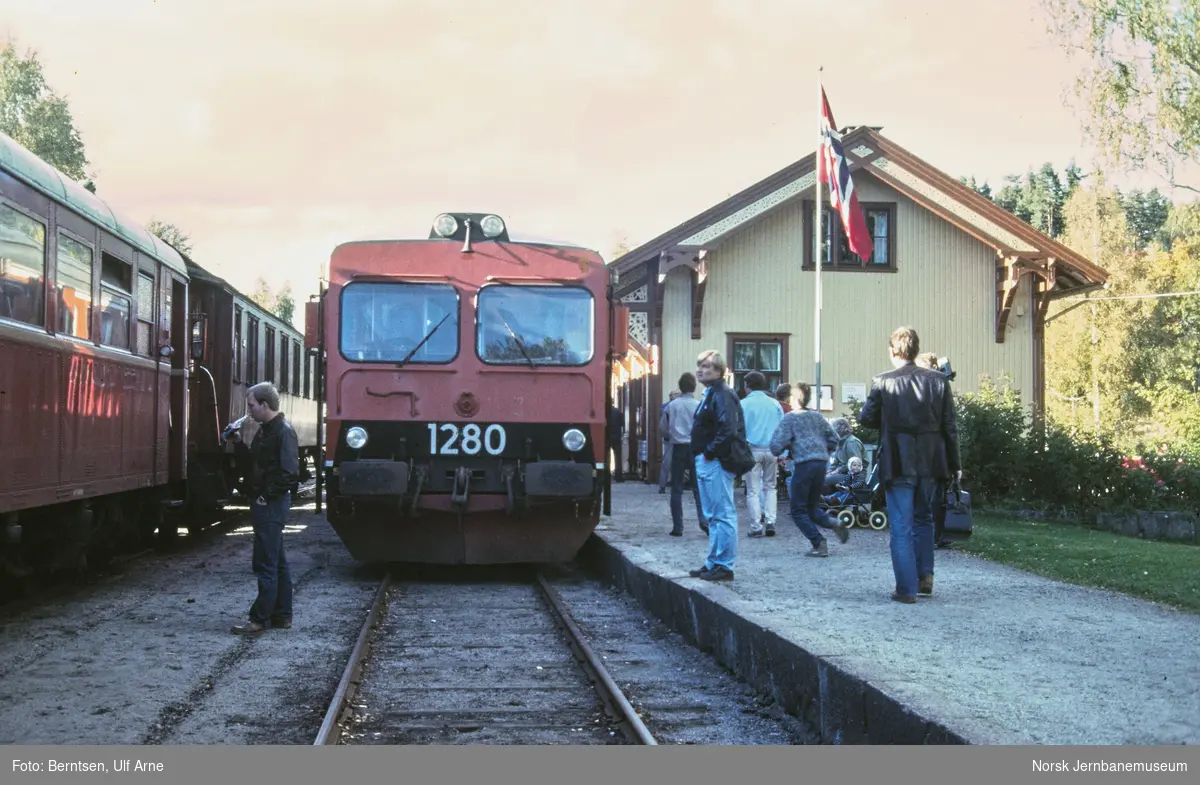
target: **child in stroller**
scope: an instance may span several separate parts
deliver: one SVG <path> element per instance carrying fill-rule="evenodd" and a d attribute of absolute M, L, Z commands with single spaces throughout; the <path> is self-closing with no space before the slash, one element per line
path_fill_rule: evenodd
<path fill-rule="evenodd" d="M 859 457 L 852 457 L 847 466 L 850 473 L 850 482 L 837 485 L 835 492 L 824 498 L 826 509 L 829 515 L 848 528 L 859 525 L 881 530 L 887 528 L 887 516 L 878 478 L 878 462 L 873 467 L 868 475 Z"/>

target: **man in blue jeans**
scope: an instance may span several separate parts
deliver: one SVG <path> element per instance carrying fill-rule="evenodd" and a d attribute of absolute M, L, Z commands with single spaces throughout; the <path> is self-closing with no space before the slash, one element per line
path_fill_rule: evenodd
<path fill-rule="evenodd" d="M 292 585 L 289 568 L 284 551 L 283 530 L 289 516 L 291 495 L 297 485 L 299 469 L 298 439 L 294 429 L 279 410 L 279 394 L 271 383 L 261 383 L 250 388 L 247 397 L 248 414 L 261 425 L 250 446 L 251 470 L 247 483 L 251 493 L 251 519 L 254 535 L 252 566 L 257 577 L 258 595 L 250 609 L 248 622 L 231 628 L 234 634 L 258 635 L 269 627 L 289 629 L 292 623 Z"/>
<path fill-rule="evenodd" d="M 881 431 L 878 455 L 879 479 L 884 486 L 891 532 L 890 543 L 896 589 L 891 598 L 900 603 L 915 604 L 917 594 L 932 595 L 934 568 L 934 503 L 939 483 L 962 474 L 958 443 L 955 406 L 947 377 L 939 372 L 919 367 L 913 363 L 920 352 L 918 334 L 910 327 L 901 327 L 889 337 L 889 355 L 894 369 L 874 378 L 869 396 L 857 416 L 860 425 Z"/>
<path fill-rule="evenodd" d="M 709 349 L 698 356 L 696 379 L 707 388 L 695 415 L 691 436 L 691 446 L 703 517 L 707 521 L 710 546 L 709 554 L 703 567 L 690 572 L 690 576 L 712 581 L 733 580 L 737 551 L 737 515 L 734 496 L 734 473 L 725 468 L 725 463 L 733 461 L 731 454 L 734 442 L 740 440 L 745 454 L 750 455 L 740 401 L 724 380 L 726 365 L 721 353 Z"/>

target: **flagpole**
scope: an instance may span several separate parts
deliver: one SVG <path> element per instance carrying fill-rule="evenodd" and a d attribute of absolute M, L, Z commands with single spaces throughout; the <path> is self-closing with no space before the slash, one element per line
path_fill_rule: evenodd
<path fill-rule="evenodd" d="M 820 412 L 821 394 L 821 335 L 822 297 L 821 274 L 823 265 L 821 257 L 822 233 L 822 190 L 820 173 L 824 158 L 824 139 L 822 126 L 823 114 L 823 90 L 821 76 L 823 66 L 818 67 L 818 144 L 816 150 L 815 171 L 818 175 L 815 179 L 814 218 L 814 248 L 813 255 L 815 267 L 814 349 L 815 367 L 815 392 L 816 410 Z"/>

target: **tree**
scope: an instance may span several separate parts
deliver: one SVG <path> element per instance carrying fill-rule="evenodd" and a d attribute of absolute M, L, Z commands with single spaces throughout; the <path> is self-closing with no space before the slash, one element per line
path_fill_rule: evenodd
<path fill-rule="evenodd" d="M 147 230 L 183 254 L 190 255 L 193 248 L 189 236 L 175 225 L 171 223 L 153 219 L 146 226 Z"/>
<path fill-rule="evenodd" d="M 609 261 L 615 260 L 628 253 L 631 249 L 630 243 L 626 234 L 622 232 L 616 235 L 610 257 Z"/>
<path fill-rule="evenodd" d="M 1121 202 L 1125 211 L 1130 230 L 1133 234 L 1138 248 L 1144 249 L 1157 239 L 1169 215 L 1171 204 L 1169 200 L 1155 188 L 1148 192 L 1135 190 L 1121 197 Z"/>
<path fill-rule="evenodd" d="M 1076 83 L 1076 94 L 1086 105 L 1084 129 L 1097 143 L 1110 162 L 1143 169 L 1152 163 L 1172 185 L 1200 193 L 1200 188 L 1175 181 L 1175 169 L 1179 163 L 1200 161 L 1200 92 L 1194 88 L 1200 77 L 1200 0 L 1043 0 L 1051 15 L 1050 33 L 1084 61 Z"/>
<path fill-rule="evenodd" d="M 29 52 L 22 58 L 11 40 L 0 52 L 0 130 L 70 177 L 82 181 L 87 189 L 95 193 L 95 186 L 85 171 L 88 164 L 82 140 L 75 126 L 66 100 L 52 91 L 45 82 L 43 70 L 35 52 Z"/>
<path fill-rule="evenodd" d="M 254 292 L 250 295 L 250 299 L 261 307 L 270 312 L 285 322 L 291 324 L 294 316 L 295 306 L 291 283 L 287 282 L 278 293 L 274 293 L 265 279 L 261 276 L 256 280 Z"/>

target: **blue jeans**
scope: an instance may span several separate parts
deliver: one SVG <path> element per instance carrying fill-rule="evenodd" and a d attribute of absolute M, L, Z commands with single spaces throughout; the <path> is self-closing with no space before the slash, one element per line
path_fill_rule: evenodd
<path fill-rule="evenodd" d="M 934 539 L 933 510 L 938 481 L 928 477 L 904 477 L 893 480 L 885 490 L 890 530 L 890 545 L 897 595 L 916 596 L 919 578 L 934 575 Z"/>
<path fill-rule="evenodd" d="M 733 571 L 737 554 L 737 515 L 734 498 L 734 475 L 723 468 L 718 460 L 707 461 L 702 454 L 696 456 L 694 461 L 696 485 L 698 489 L 702 513 L 708 522 L 710 550 L 704 567 L 710 570 L 718 565 Z"/>
<path fill-rule="evenodd" d="M 794 522 L 803 535 L 808 538 L 814 547 L 818 547 L 826 538 L 819 532 L 818 527 L 829 529 L 834 528 L 822 506 L 824 483 L 826 475 L 827 461 L 820 459 L 794 464 L 789 481 L 789 492 L 790 512 Z"/>
<path fill-rule="evenodd" d="M 291 621 L 293 588 L 289 568 L 284 551 L 283 530 L 290 513 L 290 494 L 284 494 L 281 498 L 267 501 L 266 505 L 259 505 L 256 501 L 251 504 L 251 521 L 254 535 L 252 565 L 253 571 L 257 577 L 258 595 L 250 610 L 250 619 L 263 625 L 271 621 Z"/>
<path fill-rule="evenodd" d="M 693 461 L 690 442 L 685 444 L 670 445 L 671 489 L 670 507 L 673 525 L 673 531 L 683 532 L 683 520 L 682 499 L 684 476 L 687 468 Z M 692 494 L 694 498 L 699 522 L 703 525 L 707 520 L 704 514 L 699 491 L 699 483 L 692 482 Z"/>

